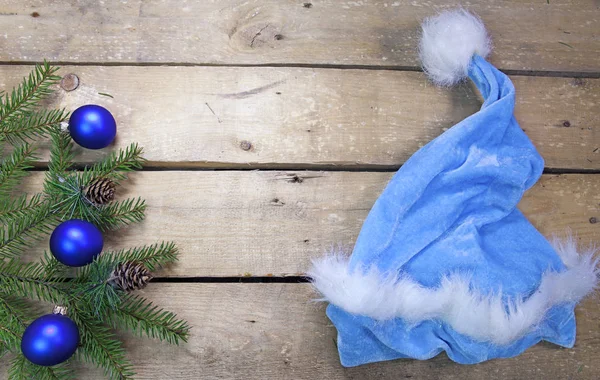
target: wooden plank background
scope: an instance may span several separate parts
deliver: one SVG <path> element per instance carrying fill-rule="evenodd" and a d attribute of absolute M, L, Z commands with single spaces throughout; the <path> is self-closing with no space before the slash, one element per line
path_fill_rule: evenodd
<path fill-rule="evenodd" d="M 75 73 L 80 79 L 80 87 L 73 92 L 58 91 L 48 106 L 71 109 L 90 103 L 100 104 L 110 109 L 120 123 L 115 149 L 138 141 L 146 150 L 145 156 L 153 167 L 190 168 L 232 167 L 255 168 L 289 167 L 293 168 L 368 167 L 397 167 L 419 148 L 459 121 L 476 112 L 480 105 L 475 89 L 466 84 L 450 89 L 439 89 L 430 84 L 421 72 L 289 68 L 155 67 L 108 67 L 66 66 L 62 73 Z M 544 156 L 548 168 L 581 169 L 600 169 L 600 150 L 597 136 L 599 79 L 513 76 L 517 94 L 516 118 Z M 0 66 L 0 87 L 13 87 L 32 67 Z M 92 161 L 105 152 L 79 149 L 81 161 Z M 251 145 L 249 151 L 241 148 L 246 141 Z M 112 98 L 100 94 L 111 94 Z"/>
<path fill-rule="evenodd" d="M 588 299 L 577 308 L 578 331 L 576 349 L 565 349 L 542 342 L 516 358 L 490 361 L 475 365 L 456 365 L 443 354 L 427 361 L 398 360 L 345 369 L 339 365 L 335 343 L 336 335 L 334 326 L 324 317 L 325 305 L 306 301 L 317 296 L 307 284 L 151 284 L 145 293 L 149 298 L 176 311 L 194 324 L 190 343 L 179 348 L 160 343 L 151 344 L 138 337 L 127 337 L 126 344 L 132 358 L 138 365 L 140 379 L 325 379 L 354 379 L 358 380 L 395 379 L 477 380 L 566 379 L 598 379 L 597 353 L 600 348 L 600 336 L 597 299 Z M 82 379 L 102 379 L 96 370 L 87 368 L 81 371 Z"/>
<path fill-rule="evenodd" d="M 600 369 L 596 363 L 600 348 L 600 307 L 595 296 L 577 307 L 578 341 L 572 350 L 541 343 L 516 358 L 463 367 L 452 362 L 443 354 L 429 361 L 400 360 L 347 369 L 340 366 L 335 345 L 335 331 L 307 283 L 297 283 L 312 259 L 335 246 L 350 249 L 373 202 L 397 168 L 420 147 L 477 110 L 482 102 L 470 83 L 447 89 L 434 88 L 420 71 L 416 50 L 421 19 L 458 4 L 452 1 L 288 0 L 126 1 L 0 0 L 0 90 L 12 87 L 32 68 L 31 64 L 45 58 L 62 65 L 61 74 L 76 73 L 81 85 L 72 92 L 59 91 L 46 105 L 70 110 L 90 102 L 110 108 L 119 123 L 115 146 L 99 153 L 77 149 L 79 162 L 93 162 L 111 150 L 137 141 L 144 147 L 150 166 L 134 175 L 118 191 L 119 197 L 142 196 L 148 201 L 147 221 L 108 235 L 107 244 L 111 249 L 175 239 L 181 250 L 181 262 L 161 272 L 143 294 L 193 323 L 191 342 L 178 348 L 128 335 L 122 336 L 141 379 L 299 378 L 366 379 L 599 379 Z M 546 173 L 518 206 L 542 233 L 563 235 L 570 226 L 582 244 L 600 243 L 600 106 L 600 9 L 597 0 L 475 0 L 463 5 L 479 14 L 492 34 L 495 50 L 489 60 L 510 74 L 517 90 L 516 118 L 546 160 Z M 37 171 L 24 183 L 23 191 L 39 191 L 43 174 Z M 81 367 L 80 378 L 101 379 L 99 370 Z M 47 147 L 41 146 L 41 157 L 47 158 Z M 32 251 L 28 259 L 35 259 L 40 251 Z M 0 362 L 0 378 L 6 365 Z"/>
<path fill-rule="evenodd" d="M 439 0 L 428 1 L 308 0 L 283 1 L 277 0 L 148 1 L 140 0 L 118 1 L 45 1 L 2 0 L 4 41 L 0 37 L 0 61 L 38 61 L 45 58 L 62 62 L 106 63 L 241 64 L 275 64 L 397 66 L 414 69 L 419 66 L 416 52 L 420 22 L 425 17 L 460 4 L 482 16 L 494 39 L 495 51 L 492 59 L 500 68 L 515 70 L 585 72 L 598 74 L 600 63 L 597 58 L 600 51 L 597 26 L 599 19 L 596 0 L 552 0 L 472 1 L 468 3 Z"/>
<path fill-rule="evenodd" d="M 143 196 L 148 202 L 147 219 L 143 224 L 122 229 L 107 236 L 107 247 L 116 249 L 152 243 L 165 239 L 175 240 L 182 252 L 180 263 L 156 275 L 163 277 L 264 276 L 273 277 L 302 275 L 308 267 L 312 257 L 318 257 L 333 248 L 351 249 L 367 213 L 393 174 L 388 172 L 240 171 L 147 171 L 135 173 L 119 192 L 119 197 Z M 584 245 L 598 238 L 598 224 L 590 222 L 590 218 L 600 216 L 600 175 L 563 174 L 559 175 L 546 175 L 525 195 L 519 207 L 541 232 L 548 236 L 564 236 L 570 227 L 576 234 Z M 40 191 L 43 179 L 43 172 L 27 179 L 25 191 Z M 42 243 L 31 255 L 37 258 L 48 245 Z"/>

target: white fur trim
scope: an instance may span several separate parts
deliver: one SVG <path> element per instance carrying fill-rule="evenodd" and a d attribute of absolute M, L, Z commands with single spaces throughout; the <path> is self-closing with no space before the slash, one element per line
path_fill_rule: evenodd
<path fill-rule="evenodd" d="M 458 9 L 441 13 L 437 16 L 425 19 L 422 25 L 422 36 L 419 49 L 419 53 L 422 64 L 424 70 L 436 84 L 444 86 L 453 85 L 468 76 L 468 68 L 473 55 L 477 54 L 485 58 L 491 51 L 491 41 L 482 21 L 476 16 L 462 9 Z"/>
<path fill-rule="evenodd" d="M 538 289 L 528 299 L 516 298 L 506 307 L 502 300 L 502 294 L 484 295 L 470 287 L 469 277 L 457 274 L 444 278 L 438 288 L 425 288 L 407 276 L 380 273 L 376 268 L 358 270 L 351 273 L 348 269 L 348 259 L 341 255 L 330 255 L 313 261 L 313 267 L 308 273 L 314 286 L 323 296 L 321 300 L 329 302 L 352 314 L 367 316 L 381 321 L 399 317 L 411 324 L 416 324 L 424 320 L 436 319 L 446 322 L 456 331 L 479 341 L 487 341 L 500 345 L 506 345 L 523 336 L 533 329 L 543 318 L 548 309 L 556 305 L 571 302 L 578 302 L 596 288 L 598 280 L 598 259 L 594 258 L 595 249 L 591 248 L 582 254 L 578 253 L 575 239 L 571 237 L 564 241 L 555 241 L 556 249 L 567 268 L 564 272 L 548 272 L 543 275 Z"/>

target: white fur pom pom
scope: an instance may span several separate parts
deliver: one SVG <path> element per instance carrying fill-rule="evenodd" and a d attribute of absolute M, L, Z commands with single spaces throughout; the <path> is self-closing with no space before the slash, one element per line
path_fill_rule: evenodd
<path fill-rule="evenodd" d="M 422 25 L 422 36 L 419 49 L 420 58 L 424 70 L 437 85 L 448 86 L 455 84 L 467 76 L 470 62 L 473 55 L 477 54 L 485 58 L 491 52 L 491 42 L 483 23 L 478 17 L 462 9 L 444 12 L 434 17 L 425 19 Z"/>

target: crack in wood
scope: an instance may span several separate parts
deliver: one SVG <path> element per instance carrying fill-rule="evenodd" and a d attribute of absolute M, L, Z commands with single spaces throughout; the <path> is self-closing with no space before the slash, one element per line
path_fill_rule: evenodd
<path fill-rule="evenodd" d="M 238 99 L 243 99 L 248 97 L 265 91 L 275 87 L 285 82 L 285 80 L 280 80 L 263 86 L 240 92 L 235 93 L 219 94 L 215 94 L 218 96 L 223 98 Z"/>
<path fill-rule="evenodd" d="M 250 42 L 250 47 L 252 48 L 254 47 L 254 43 L 256 39 L 266 28 L 270 26 L 270 24 L 265 25 L 263 28 L 258 31 L 252 39 L 251 44 Z"/>

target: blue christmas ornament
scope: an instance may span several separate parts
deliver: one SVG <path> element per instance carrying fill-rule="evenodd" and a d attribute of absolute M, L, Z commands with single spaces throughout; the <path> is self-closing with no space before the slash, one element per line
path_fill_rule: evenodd
<path fill-rule="evenodd" d="M 101 253 L 103 246 L 103 236 L 96 226 L 86 221 L 75 219 L 62 222 L 53 232 L 50 238 L 50 250 L 56 259 L 65 265 L 74 267 L 78 267 L 86 265 L 92 262 L 96 256 Z"/>
<path fill-rule="evenodd" d="M 116 122 L 113 116 L 106 108 L 96 105 L 85 105 L 76 109 L 72 114 L 69 121 L 69 131 L 71 136 L 76 143 L 87 149 L 102 149 L 109 145 L 114 139 L 116 135 Z"/>
<path fill-rule="evenodd" d="M 51 366 L 59 364 L 70 358 L 75 352 L 79 343 L 79 331 L 77 326 L 71 319 L 66 316 L 58 314 L 49 314 L 41 317 L 32 322 L 26 329 L 23 335 L 21 343 L 21 351 L 26 358 L 33 363 L 42 366 Z"/>

